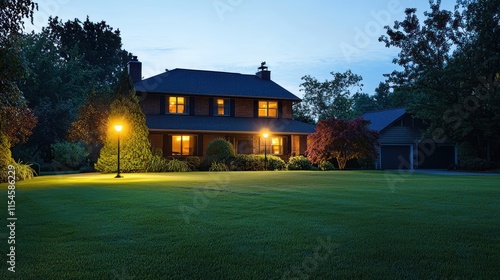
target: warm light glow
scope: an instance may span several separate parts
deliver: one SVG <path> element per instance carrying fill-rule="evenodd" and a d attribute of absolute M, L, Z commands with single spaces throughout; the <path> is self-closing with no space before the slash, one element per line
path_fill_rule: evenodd
<path fill-rule="evenodd" d="M 123 126 L 121 125 L 115 125 L 114 127 L 117 132 L 120 132 L 122 130 Z"/>
<path fill-rule="evenodd" d="M 268 133 L 264 133 L 263 136 L 263 137 L 267 139 L 269 135 Z"/>

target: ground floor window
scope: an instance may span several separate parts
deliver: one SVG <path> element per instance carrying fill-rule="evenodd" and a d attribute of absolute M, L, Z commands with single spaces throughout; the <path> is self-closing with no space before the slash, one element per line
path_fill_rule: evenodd
<path fill-rule="evenodd" d="M 196 147 L 196 136 L 186 135 L 172 135 L 172 155 L 195 155 Z"/>
<path fill-rule="evenodd" d="M 283 155 L 283 137 L 271 137 L 267 138 L 261 137 L 260 140 L 260 153 L 264 154 L 265 149 L 267 154 L 279 155 Z"/>

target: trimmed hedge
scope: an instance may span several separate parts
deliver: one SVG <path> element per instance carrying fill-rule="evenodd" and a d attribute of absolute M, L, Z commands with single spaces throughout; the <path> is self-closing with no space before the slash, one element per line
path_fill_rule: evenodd
<path fill-rule="evenodd" d="M 265 155 L 247 155 L 239 154 L 234 157 L 230 164 L 230 170 L 239 171 L 263 171 L 265 168 Z M 272 155 L 267 155 L 268 162 L 267 167 L 268 170 L 282 170 L 286 169 L 286 163 L 279 157 Z"/>
<path fill-rule="evenodd" d="M 313 166 L 312 165 L 308 158 L 307 158 L 303 156 L 294 156 L 296 157 L 291 157 L 289 160 L 287 167 L 288 170 L 311 170 Z"/>

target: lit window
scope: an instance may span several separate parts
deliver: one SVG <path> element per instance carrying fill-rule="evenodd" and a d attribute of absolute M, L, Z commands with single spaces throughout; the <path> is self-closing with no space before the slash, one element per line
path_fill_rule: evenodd
<path fill-rule="evenodd" d="M 194 155 L 196 144 L 195 138 L 194 136 L 182 135 L 173 135 L 172 138 L 172 155 Z"/>
<path fill-rule="evenodd" d="M 185 114 L 189 111 L 187 111 L 188 105 L 187 103 L 188 99 L 184 97 L 171 96 L 169 97 L 168 98 L 168 112 L 172 114 Z"/>
<path fill-rule="evenodd" d="M 281 137 L 273 137 L 267 138 L 261 137 L 260 140 L 260 153 L 263 154 L 265 149 L 267 154 L 278 155 L 283 155 L 283 138 Z"/>
<path fill-rule="evenodd" d="M 214 103 L 214 115 L 219 116 L 229 116 L 230 114 L 230 101 L 229 99 L 217 98 Z"/>
<path fill-rule="evenodd" d="M 258 116 L 261 117 L 277 117 L 278 115 L 278 102 L 276 101 L 259 101 L 258 104 Z"/>

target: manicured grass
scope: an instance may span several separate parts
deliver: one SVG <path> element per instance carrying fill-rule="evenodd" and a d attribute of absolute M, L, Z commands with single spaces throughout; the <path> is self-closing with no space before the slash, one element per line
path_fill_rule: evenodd
<path fill-rule="evenodd" d="M 446 176 L 369 171 L 325 172 L 290 172 L 171 173 L 159 174 L 124 174 L 125 178 L 115 179 L 113 174 L 85 174 L 41 177 L 16 184 L 16 274 L 6 271 L 8 229 L 3 225 L 0 231 L 2 279 L 58 279 L 284 279 L 296 277 L 300 279 L 388 278 L 397 279 L 491 279 L 500 276 L 500 177 Z M 0 208 L 1 217 L 6 225 L 7 185 L 1 184 L 0 199 L 4 204 Z"/>

